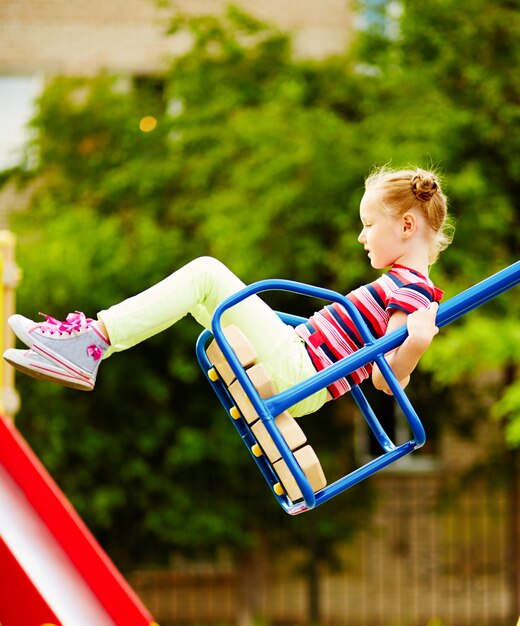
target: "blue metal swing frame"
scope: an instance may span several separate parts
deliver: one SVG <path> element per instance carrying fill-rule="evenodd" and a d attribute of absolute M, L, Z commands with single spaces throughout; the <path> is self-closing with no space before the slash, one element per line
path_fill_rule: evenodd
<path fill-rule="evenodd" d="M 235 403 L 221 380 L 213 381 L 207 376 L 211 366 L 205 351 L 208 342 L 213 336 L 290 470 L 303 496 L 301 501 L 294 503 L 285 495 L 275 494 L 274 487 L 280 480 L 264 455 L 257 457 L 250 451 L 256 441 L 245 419 L 231 419 L 282 508 L 291 515 L 302 513 L 318 506 L 425 444 L 426 434 L 420 419 L 385 358 L 385 354 L 402 344 L 408 334 L 405 326 L 379 339 L 375 338 L 354 305 L 344 296 L 334 291 L 294 281 L 272 279 L 253 283 L 225 300 L 217 308 L 212 319 L 212 332 L 204 330 L 199 337 L 196 348 L 198 361 L 228 414 Z M 363 348 L 289 389 L 266 399 L 261 399 L 224 335 L 221 320 L 225 311 L 248 297 L 266 291 L 286 291 L 341 304 L 348 311 L 365 343 Z M 370 362 L 377 363 L 408 423 L 413 438 L 397 446 L 387 434 L 359 386 L 353 386 L 351 393 L 384 453 L 315 493 L 275 424 L 274 418 L 293 405 Z M 520 260 L 450 299 L 440 306 L 436 320 L 437 327 L 443 327 L 520 283 Z M 296 325 L 307 320 L 290 314 L 277 313 L 286 324 Z"/>

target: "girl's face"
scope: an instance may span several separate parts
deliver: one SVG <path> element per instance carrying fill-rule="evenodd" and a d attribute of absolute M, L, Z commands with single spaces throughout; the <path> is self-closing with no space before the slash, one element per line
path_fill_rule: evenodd
<path fill-rule="evenodd" d="M 403 236 L 402 220 L 387 213 L 382 205 L 380 193 L 375 190 L 366 190 L 360 204 L 360 218 L 363 225 L 358 241 L 363 244 L 364 248 L 367 252 L 373 268 L 382 269 L 390 266 L 403 256 L 405 249 L 405 240 Z"/>

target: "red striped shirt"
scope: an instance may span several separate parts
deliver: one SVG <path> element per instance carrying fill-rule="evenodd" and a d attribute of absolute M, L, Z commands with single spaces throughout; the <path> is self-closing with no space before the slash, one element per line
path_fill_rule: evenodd
<path fill-rule="evenodd" d="M 378 338 L 385 334 L 391 314 L 397 309 L 409 314 L 423 307 L 428 307 L 431 302 L 441 300 L 443 292 L 434 286 L 431 280 L 418 272 L 395 263 L 390 270 L 375 281 L 350 292 L 346 297 L 355 305 L 373 335 Z M 361 348 L 365 344 L 345 307 L 337 303 L 332 303 L 310 317 L 307 322 L 296 327 L 296 332 L 304 341 L 316 369 L 320 371 Z M 358 384 L 370 376 L 372 369 L 372 362 L 328 386 L 330 392 L 334 399 L 349 391 L 353 385 Z"/>

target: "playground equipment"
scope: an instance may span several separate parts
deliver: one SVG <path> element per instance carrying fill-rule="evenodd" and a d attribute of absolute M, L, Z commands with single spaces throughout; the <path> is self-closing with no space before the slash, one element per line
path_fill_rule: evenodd
<path fill-rule="evenodd" d="M 420 419 L 383 355 L 399 346 L 408 335 L 405 327 L 378 339 L 373 336 L 358 311 L 346 297 L 334 291 L 288 280 L 263 280 L 248 286 L 224 301 L 215 312 L 212 323 L 212 332 L 204 330 L 199 337 L 196 349 L 199 362 L 213 388 L 282 508 L 291 515 L 302 513 L 318 506 L 424 445 L 426 436 Z M 363 348 L 284 392 L 275 393 L 258 368 L 252 348 L 233 328 L 223 329 L 222 316 L 226 310 L 254 294 L 274 290 L 285 291 L 338 303 L 347 309 L 365 343 Z M 385 431 L 359 386 L 354 386 L 350 392 L 383 451 L 381 455 L 327 486 L 317 458 L 309 446 L 304 446 L 305 436 L 296 430 L 286 411 L 293 405 L 370 362 L 377 363 L 406 419 L 412 436 L 409 441 L 396 445 Z M 445 302 L 438 310 L 436 321 L 438 327 L 445 326 L 518 284 L 520 280 L 520 260 Z M 294 315 L 279 313 L 283 321 L 294 326 L 306 320 Z"/>
<path fill-rule="evenodd" d="M 133 626 L 157 626 L 152 617 L 100 546 L 9 419 L 0 415 L 0 625 L 5 626 Z"/>
<path fill-rule="evenodd" d="M 0 274 L 1 278 L 0 293 L 1 346 L 3 350 L 14 347 L 15 339 L 7 323 L 8 317 L 15 312 L 15 296 L 21 273 L 15 262 L 15 247 L 16 243 L 15 236 L 9 231 L 0 229 Z M 15 388 L 14 370 L 3 361 L 0 365 L 0 413 L 12 416 L 17 412 L 20 404 L 18 395 Z"/>
<path fill-rule="evenodd" d="M 14 387 L 14 371 L 0 363 L 0 625 L 6 626 L 157 626 L 152 617 L 92 535 L 15 427 L 11 419 L 1 414 L 14 415 L 19 403 Z M 2 281 L 0 292 L 0 312 L 4 321 L 3 348 L 11 347 L 14 338 L 5 321 L 14 310 L 15 289 L 19 278 L 19 272 L 14 262 L 14 236 L 6 231 L 0 231 L 0 274 Z"/>

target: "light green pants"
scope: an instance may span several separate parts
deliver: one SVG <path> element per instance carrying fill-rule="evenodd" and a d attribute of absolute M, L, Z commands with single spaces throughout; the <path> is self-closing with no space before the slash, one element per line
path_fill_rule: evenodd
<path fill-rule="evenodd" d="M 244 287 L 244 283 L 219 261 L 210 257 L 201 257 L 189 263 L 152 287 L 98 314 L 107 329 L 112 344 L 106 356 L 114 352 L 125 350 L 171 326 L 189 313 L 204 327 L 210 329 L 212 316 L 217 306 L 226 298 Z M 283 391 L 316 373 L 315 369 L 302 341 L 291 326 L 285 324 L 273 310 L 258 296 L 252 296 L 225 312 L 222 319 L 222 326 L 234 324 L 240 328 L 256 348 L 259 359 L 269 370 L 276 388 Z M 327 390 L 322 390 L 291 408 L 292 415 L 299 416 L 314 412 L 326 402 Z"/>

